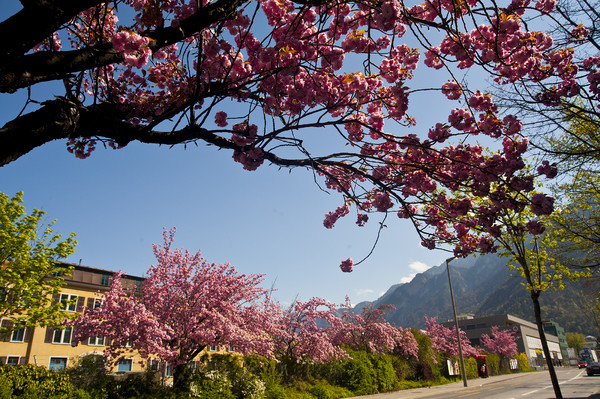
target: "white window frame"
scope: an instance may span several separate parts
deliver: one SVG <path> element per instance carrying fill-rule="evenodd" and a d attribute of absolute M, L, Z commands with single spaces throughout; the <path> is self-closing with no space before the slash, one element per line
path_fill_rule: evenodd
<path fill-rule="evenodd" d="M 100 307 L 104 304 L 104 298 L 98 297 L 94 297 L 93 308 L 94 309 L 96 309 Z"/>
<path fill-rule="evenodd" d="M 26 328 L 27 327 L 23 327 L 15 329 L 13 332 L 12 331 L 10 342 L 25 342 Z M 17 339 L 19 338 L 18 335 L 16 340 L 15 338 L 15 334 L 16 334 L 21 331 L 22 331 L 22 334 L 21 339 Z"/>
<path fill-rule="evenodd" d="M 210 352 L 214 352 L 218 351 L 218 346 L 214 345 L 210 346 L 209 345 L 209 350 Z"/>
<path fill-rule="evenodd" d="M 18 365 L 20 364 L 21 356 L 7 356 L 6 359 L 6 365 Z M 16 364 L 13 364 L 9 363 L 10 358 L 11 359 L 17 359 Z"/>
<path fill-rule="evenodd" d="M 88 339 L 88 345 L 93 346 L 105 346 L 105 337 L 103 336 L 90 336 Z"/>
<path fill-rule="evenodd" d="M 53 331 L 52 342 L 54 344 L 71 344 L 72 338 L 72 329 L 73 328 L 70 327 L 63 329 L 56 329 Z M 56 341 L 57 335 L 58 334 L 60 334 L 60 338 Z M 66 341 L 66 335 L 68 331 L 68 341 Z"/>
<path fill-rule="evenodd" d="M 60 302 L 62 303 L 63 307 L 63 311 L 75 312 L 77 309 L 77 304 L 79 297 L 79 295 L 75 294 L 61 293 L 60 296 Z M 67 302 L 71 302 L 68 305 Z"/>
<path fill-rule="evenodd" d="M 49 359 L 49 363 L 48 370 L 52 370 L 59 371 L 66 369 L 68 366 L 68 357 L 62 356 L 51 356 Z M 64 359 L 64 368 L 60 369 L 56 370 L 58 369 L 51 368 L 53 359 Z"/>

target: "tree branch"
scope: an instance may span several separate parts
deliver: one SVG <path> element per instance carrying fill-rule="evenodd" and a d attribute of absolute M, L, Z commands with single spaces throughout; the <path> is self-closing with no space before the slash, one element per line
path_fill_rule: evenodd
<path fill-rule="evenodd" d="M 72 73 L 79 72 L 123 61 L 123 57 L 114 50 L 111 43 L 102 43 L 76 50 L 59 52 L 45 51 L 27 55 L 22 54 L 52 34 L 53 30 L 42 36 L 36 34 L 35 39 L 27 41 L 23 38 L 21 45 L 16 48 L 0 48 L 0 53 L 10 54 L 19 49 L 21 54 L 12 54 L 12 58 L 0 65 L 0 92 L 12 93 L 21 88 L 27 87 L 40 82 L 61 79 Z M 215 23 L 229 19 L 234 18 L 239 7 L 243 4 L 246 0 L 221 0 L 203 7 L 202 10 L 181 21 L 177 27 L 158 28 L 143 35 L 151 39 L 149 47 L 153 52 L 161 48 L 181 41 L 200 32 Z M 5 37 L 17 37 L 18 33 L 10 31 L 12 24 L 11 19 L 17 17 L 19 13 L 10 19 L 0 24 L 0 33 L 6 32 Z M 12 42 L 10 39 L 4 42 Z M 55 25 L 51 27 L 58 29 Z M 38 29 L 29 29 L 35 31 Z"/>
<path fill-rule="evenodd" d="M 20 56 L 31 49 L 81 12 L 89 8 L 104 2 L 105 0 L 31 0 L 22 2 L 24 8 L 0 24 L 0 37 L 4 38 L 0 43 L 0 57 Z"/>

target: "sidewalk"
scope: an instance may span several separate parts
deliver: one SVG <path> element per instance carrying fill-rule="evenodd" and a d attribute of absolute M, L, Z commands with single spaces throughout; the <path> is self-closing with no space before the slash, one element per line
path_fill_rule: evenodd
<path fill-rule="evenodd" d="M 369 395 L 347 398 L 348 399 L 401 399 L 424 398 L 433 395 L 443 393 L 452 392 L 464 389 L 463 380 L 455 383 L 425 387 L 404 390 L 379 394 Z M 520 373 L 522 374 L 510 374 L 473 379 L 467 381 L 468 387 L 476 387 L 495 383 L 524 376 L 526 374 Z"/>
<path fill-rule="evenodd" d="M 463 382 L 459 381 L 454 383 L 429 387 L 425 387 L 378 394 L 347 398 L 348 399 L 402 399 L 425 398 L 433 395 L 458 391 L 465 388 Z M 528 374 L 524 373 L 518 374 L 510 374 L 467 380 L 468 387 L 477 387 L 485 385 L 492 384 L 508 380 L 522 377 Z M 587 399 L 600 399 L 600 394 L 595 394 L 588 397 Z"/>

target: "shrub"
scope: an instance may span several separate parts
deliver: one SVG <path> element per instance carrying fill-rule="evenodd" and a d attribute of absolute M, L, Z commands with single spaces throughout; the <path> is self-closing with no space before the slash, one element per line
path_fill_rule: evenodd
<path fill-rule="evenodd" d="M 244 369 L 242 371 L 230 376 L 232 382 L 232 386 L 231 390 L 235 397 L 239 399 L 264 399 L 266 387 L 264 382 Z"/>
<path fill-rule="evenodd" d="M 267 387 L 274 385 L 275 386 L 279 386 L 282 380 L 281 375 L 277 367 L 277 363 L 274 359 L 270 359 L 256 355 L 255 355 L 244 358 L 244 367 L 253 374 L 258 376 L 263 381 Z"/>
<path fill-rule="evenodd" d="M 437 381 L 442 377 L 443 357 L 439 355 L 436 356 L 435 352 L 432 347 L 431 340 L 427 335 L 416 329 L 411 330 L 419 346 L 418 355 L 418 359 L 409 358 L 409 363 L 414 373 L 409 378 L 414 380 Z"/>
<path fill-rule="evenodd" d="M 106 365 L 106 360 L 104 356 L 95 354 L 82 356 L 77 359 L 73 366 L 69 367 L 66 371 L 69 376 L 74 389 L 81 389 L 86 391 L 95 390 L 102 390 L 102 388 L 109 384 L 111 379 L 108 375 L 108 371 Z"/>
<path fill-rule="evenodd" d="M 143 373 L 128 374 L 124 380 L 118 380 L 111 378 L 110 382 L 103 388 L 103 392 L 106 392 L 107 399 L 121 399 L 151 397 L 161 397 L 165 390 L 157 381 L 155 372 L 148 370 L 147 372 Z"/>
<path fill-rule="evenodd" d="M 364 395 L 378 392 L 373 374 L 373 366 L 365 352 L 353 351 L 349 354 L 353 359 L 347 359 L 340 364 L 343 371 L 341 379 L 341 385 L 348 388 L 358 395 Z"/>
<path fill-rule="evenodd" d="M 398 378 L 392 362 L 391 356 L 382 354 L 373 354 L 368 357 L 370 357 L 373 368 L 375 380 L 378 392 L 386 392 L 397 389 L 398 383 Z"/>
<path fill-rule="evenodd" d="M 486 362 L 488 370 L 488 373 L 490 376 L 495 375 L 499 375 L 502 373 L 501 366 L 501 357 L 497 354 L 488 354 L 487 359 L 486 357 Z"/>
<path fill-rule="evenodd" d="M 12 398 L 13 394 L 12 382 L 4 375 L 0 373 L 0 399 L 8 399 Z"/>
<path fill-rule="evenodd" d="M 47 398 L 71 397 L 72 387 L 69 377 L 66 373 L 50 371 L 43 367 L 32 365 L 0 366 L 0 375 L 9 382 L 13 390 L 12 395 L 16 397 Z"/>
<path fill-rule="evenodd" d="M 287 399 L 287 397 L 286 392 L 284 388 L 278 384 L 268 384 L 266 385 L 265 394 L 265 399 Z"/>
<path fill-rule="evenodd" d="M 240 356 L 228 354 L 213 354 L 210 356 L 207 355 L 202 358 L 203 364 L 199 371 L 197 380 L 201 384 L 197 387 L 206 390 L 223 390 L 225 396 L 231 394 L 233 398 L 242 399 L 261 399 L 265 397 L 266 386 L 265 382 L 250 371 L 257 370 L 260 360 L 248 358 L 249 367 L 244 367 L 244 362 Z M 226 384 L 229 390 L 225 389 Z"/>
<path fill-rule="evenodd" d="M 235 399 L 235 395 L 231 391 L 231 382 L 223 373 L 217 370 L 212 370 L 205 372 L 201 372 L 196 375 L 194 379 L 196 396 L 201 399 L 212 399 L 216 398 L 225 399 Z"/>
<path fill-rule="evenodd" d="M 331 399 L 328 389 L 321 385 L 313 385 L 309 390 L 310 394 L 317 398 L 318 399 Z"/>
<path fill-rule="evenodd" d="M 479 374 L 478 373 L 477 363 L 475 358 L 469 357 L 471 358 L 468 358 L 464 359 L 465 372 L 467 377 L 467 379 L 473 379 L 478 378 Z"/>
<path fill-rule="evenodd" d="M 523 353 L 519 353 L 516 357 L 517 360 L 519 365 L 519 370 L 523 372 L 527 372 L 532 370 L 529 365 L 527 356 Z"/>

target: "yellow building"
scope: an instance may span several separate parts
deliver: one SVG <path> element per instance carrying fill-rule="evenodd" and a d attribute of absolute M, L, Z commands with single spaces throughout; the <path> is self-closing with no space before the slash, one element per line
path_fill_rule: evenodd
<path fill-rule="evenodd" d="M 35 328 L 23 328 L 15 330 L 8 336 L 3 337 L 0 341 L 0 363 L 13 365 L 22 364 L 33 364 L 55 370 L 61 370 L 73 364 L 79 356 L 91 354 L 103 354 L 105 346 L 104 337 L 92 337 L 75 347 L 71 345 L 72 337 L 72 328 L 61 329 L 49 327 L 37 327 Z M 108 291 L 110 287 L 110 281 L 115 272 L 72 264 L 73 268 L 71 277 L 65 277 L 65 284 L 55 299 L 63 303 L 64 312 L 75 312 L 82 313 L 85 307 L 92 308 L 100 303 L 100 293 Z M 142 371 L 139 355 L 132 351 L 119 359 L 117 364 L 111 371 L 121 372 L 136 371 Z M 123 287 L 129 289 L 133 288 L 138 289 L 143 281 L 142 277 L 122 275 L 122 280 Z M 12 323 L 6 319 L 0 321 L 2 326 L 12 328 Z"/>

